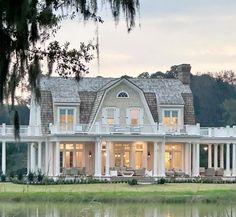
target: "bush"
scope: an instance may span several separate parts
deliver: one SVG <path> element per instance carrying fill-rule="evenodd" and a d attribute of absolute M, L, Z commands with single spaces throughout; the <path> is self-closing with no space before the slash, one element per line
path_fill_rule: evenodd
<path fill-rule="evenodd" d="M 128 180 L 128 184 L 131 185 L 137 185 L 138 183 L 136 179 L 131 179 L 133 180 Z"/>
<path fill-rule="evenodd" d="M 34 181 L 34 177 L 35 177 L 34 173 L 30 171 L 28 174 L 27 179 L 28 177 L 28 182 L 31 183 Z"/>
<path fill-rule="evenodd" d="M 23 179 L 23 173 L 20 169 L 17 173 L 17 179 L 20 181 L 24 180 Z"/>
<path fill-rule="evenodd" d="M 166 179 L 162 177 L 162 178 L 158 180 L 158 184 L 165 184 L 166 183 Z"/>
<path fill-rule="evenodd" d="M 1 173 L 0 179 L 1 177 L 1 182 L 6 182 L 6 175 L 2 174 Z"/>
<path fill-rule="evenodd" d="M 36 176 L 37 180 L 37 182 L 42 183 L 44 176 L 44 174 L 42 174 L 41 170 L 38 170 L 38 172 Z"/>

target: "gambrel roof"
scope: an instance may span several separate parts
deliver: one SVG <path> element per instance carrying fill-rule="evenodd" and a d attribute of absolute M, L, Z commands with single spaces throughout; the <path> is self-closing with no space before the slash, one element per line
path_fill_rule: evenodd
<path fill-rule="evenodd" d="M 128 77 L 118 78 L 88 77 L 83 77 L 79 82 L 72 78 L 50 77 L 42 76 L 40 83 L 40 87 L 41 91 L 51 92 L 52 102 L 59 104 L 77 104 L 81 105 L 80 110 L 80 122 L 85 124 L 86 123 L 92 123 L 93 119 L 106 90 L 114 85 L 121 80 L 125 79 L 137 87 L 143 92 L 146 99 L 154 120 L 156 121 L 158 120 L 157 107 L 159 105 L 185 105 L 186 97 L 187 95 L 193 96 L 191 91 L 189 85 L 184 85 L 180 80 L 176 79 L 164 79 L 160 78 L 156 79 L 127 78 Z"/>

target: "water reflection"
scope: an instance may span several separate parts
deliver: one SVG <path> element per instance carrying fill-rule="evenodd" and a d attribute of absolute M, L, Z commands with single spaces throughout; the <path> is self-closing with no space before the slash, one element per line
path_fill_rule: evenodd
<path fill-rule="evenodd" d="M 0 203 L 0 213 L 2 217 L 69 217 L 79 217 L 77 216 L 86 217 L 236 217 L 236 207 L 230 206 L 207 205 L 205 204 L 192 205 L 180 204 L 181 205 L 171 204 L 168 205 L 164 204 L 106 204 L 96 203 L 80 204 L 58 203 Z"/>

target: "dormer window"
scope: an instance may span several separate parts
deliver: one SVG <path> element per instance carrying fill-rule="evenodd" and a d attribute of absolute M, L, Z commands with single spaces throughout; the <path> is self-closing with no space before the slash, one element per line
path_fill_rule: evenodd
<path fill-rule="evenodd" d="M 129 98 L 129 96 L 127 92 L 125 91 L 121 91 L 117 94 L 117 98 Z"/>

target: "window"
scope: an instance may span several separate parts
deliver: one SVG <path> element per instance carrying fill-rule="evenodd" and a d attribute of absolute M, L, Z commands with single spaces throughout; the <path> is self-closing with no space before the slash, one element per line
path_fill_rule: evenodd
<path fill-rule="evenodd" d="M 60 129 L 63 131 L 69 131 L 73 130 L 75 119 L 75 109 L 73 108 L 59 108 L 59 119 Z"/>
<path fill-rule="evenodd" d="M 132 109 L 131 112 L 131 125 L 138 125 L 139 115 L 139 109 Z"/>
<path fill-rule="evenodd" d="M 176 110 L 165 110 L 164 113 L 163 123 L 168 126 L 174 126 L 178 125 L 178 111 Z"/>
<path fill-rule="evenodd" d="M 129 98 L 129 96 L 127 92 L 125 91 L 121 91 L 117 94 L 117 98 Z"/>
<path fill-rule="evenodd" d="M 114 125 L 115 112 L 114 108 L 107 108 L 107 124 L 112 125 Z"/>

